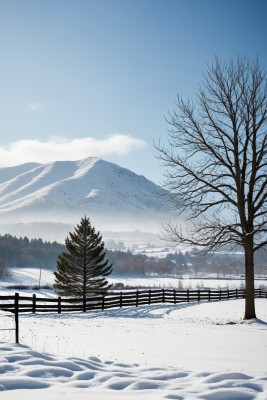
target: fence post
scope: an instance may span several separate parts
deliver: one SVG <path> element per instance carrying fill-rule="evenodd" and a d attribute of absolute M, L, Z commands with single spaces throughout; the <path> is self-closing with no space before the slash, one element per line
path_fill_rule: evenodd
<path fill-rule="evenodd" d="M 176 304 L 176 289 L 173 290 L 174 294 L 174 304 Z"/>
<path fill-rule="evenodd" d="M 163 295 L 162 299 L 162 302 L 165 303 L 165 291 L 163 287 L 162 292 L 162 297 Z"/>
<path fill-rule="evenodd" d="M 15 293 L 15 305 L 14 303 L 15 309 L 15 342 L 18 343 L 19 343 L 19 293 Z"/>
<path fill-rule="evenodd" d="M 212 301 L 211 300 L 210 288 L 208 291 L 208 301 Z"/>
<path fill-rule="evenodd" d="M 198 289 L 198 302 L 200 302 L 200 289 Z"/>
<path fill-rule="evenodd" d="M 190 300 L 189 293 L 189 289 L 187 289 L 187 302 L 191 301 Z"/>
<path fill-rule="evenodd" d="M 261 288 L 259 290 L 259 297 L 261 298 L 262 297 Z"/>
<path fill-rule="evenodd" d="M 120 293 L 120 308 L 122 308 L 122 300 L 123 302 L 122 295 L 122 290 Z"/>
<path fill-rule="evenodd" d="M 136 295 L 136 307 L 138 307 L 139 296 L 139 292 L 137 288 Z"/>
<path fill-rule="evenodd" d="M 36 294 L 33 294 L 32 297 L 32 313 L 34 313 L 35 315 L 36 309 Z"/>
<path fill-rule="evenodd" d="M 59 295 L 58 300 L 58 313 L 61 313 L 61 298 Z"/>
<path fill-rule="evenodd" d="M 102 312 L 105 308 L 105 303 L 104 305 L 105 297 L 103 294 L 102 301 Z"/>
<path fill-rule="evenodd" d="M 219 300 L 221 300 L 221 290 L 220 288 L 219 295 Z"/>
<path fill-rule="evenodd" d="M 151 289 L 149 289 L 149 306 L 151 303 Z"/>
<path fill-rule="evenodd" d="M 236 297 L 238 300 L 238 291 L 236 287 Z"/>
<path fill-rule="evenodd" d="M 230 298 L 229 287 L 227 290 L 228 300 Z"/>

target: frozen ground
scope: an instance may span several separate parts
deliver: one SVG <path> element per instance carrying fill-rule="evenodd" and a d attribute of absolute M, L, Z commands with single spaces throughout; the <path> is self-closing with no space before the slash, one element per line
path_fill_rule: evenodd
<path fill-rule="evenodd" d="M 13 340 L 14 332 L 0 331 L 0 380 L 1 400 L 13 399 L 18 397 L 22 400 L 40 399 L 78 399 L 84 400 L 90 398 L 98 400 L 115 399 L 155 400 L 160 399 L 193 400 L 197 399 L 208 400 L 267 400 L 267 299 L 257 299 L 256 303 L 258 319 L 247 322 L 242 321 L 244 301 L 240 300 L 183 305 L 162 305 L 117 309 L 102 312 L 78 313 L 74 314 L 24 315 L 20 316 L 20 333 L 21 345 L 8 344 Z M 0 315 L 1 327 L 13 327 L 13 318 L 3 313 Z"/>

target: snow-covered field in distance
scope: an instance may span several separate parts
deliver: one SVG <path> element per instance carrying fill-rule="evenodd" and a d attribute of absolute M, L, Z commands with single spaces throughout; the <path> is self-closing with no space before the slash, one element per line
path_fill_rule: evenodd
<path fill-rule="evenodd" d="M 196 276 L 192 275 L 176 276 L 148 275 L 118 275 L 112 274 L 108 277 L 108 281 L 114 284 L 117 283 L 122 283 L 126 286 L 135 288 L 136 286 L 143 287 L 149 287 L 152 289 L 155 287 L 185 289 L 207 288 L 220 289 L 228 288 L 232 289 L 244 287 L 244 279 L 237 277 L 227 277 L 219 279 L 214 275 L 206 275 Z M 0 294 L 12 294 L 15 292 L 32 293 L 32 286 L 37 290 L 38 286 L 52 286 L 54 282 L 54 275 L 52 270 L 33 268 L 12 268 L 12 277 L 4 280 L 0 281 Z M 255 288 L 267 287 L 267 277 L 263 278 L 257 278 L 255 281 Z M 54 294 L 50 291 L 41 289 L 40 291 L 37 291 L 38 295 L 50 296 Z M 29 286 L 29 289 L 12 289 L 16 285 Z"/>

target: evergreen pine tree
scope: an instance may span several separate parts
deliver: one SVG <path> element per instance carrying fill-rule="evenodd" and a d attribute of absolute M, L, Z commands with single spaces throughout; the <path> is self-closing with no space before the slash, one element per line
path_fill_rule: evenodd
<path fill-rule="evenodd" d="M 63 296 L 72 296 L 78 298 L 83 298 L 85 304 L 86 297 L 90 297 L 101 294 L 105 294 L 110 287 L 105 277 L 111 273 L 112 269 L 112 265 L 105 258 L 106 254 L 104 250 L 104 243 L 100 234 L 91 226 L 89 218 L 85 216 L 76 227 L 73 233 L 69 233 L 69 237 L 65 240 L 66 251 L 59 254 L 57 262 L 57 272 L 55 272 L 55 282 L 54 286 L 58 295 Z"/>

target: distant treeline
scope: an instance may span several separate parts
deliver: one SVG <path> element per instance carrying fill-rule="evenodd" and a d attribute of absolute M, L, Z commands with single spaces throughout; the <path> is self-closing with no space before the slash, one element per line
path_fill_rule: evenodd
<path fill-rule="evenodd" d="M 56 242 L 49 242 L 38 239 L 18 238 L 7 234 L 0 237 L 0 269 L 12 267 L 34 267 L 38 268 L 42 267 L 55 270 L 58 255 L 65 250 L 65 246 Z M 141 254 L 133 255 L 130 251 L 110 250 L 106 250 L 106 256 L 113 264 L 113 272 L 117 274 L 143 274 L 158 273 L 169 274 L 182 273 L 186 271 L 187 267 L 185 259 L 182 253 L 178 253 L 169 255 L 165 258 L 160 258 L 150 257 Z"/>
<path fill-rule="evenodd" d="M 182 274 L 189 271 L 184 255 L 180 252 L 173 254 L 169 254 L 163 258 L 152 257 L 142 254 L 133 254 L 129 251 L 107 251 L 107 256 L 109 260 L 113 263 L 113 272 L 116 274 L 137 274 L 141 275 L 150 274 L 162 274 L 167 275 L 178 274 Z"/>
<path fill-rule="evenodd" d="M 27 237 L 21 238 L 23 237 L 18 238 L 8 234 L 0 236 L 0 260 L 2 264 L 5 263 L 7 267 L 44 267 L 54 269 L 55 267 L 58 254 L 65 249 L 65 246 L 56 242 L 47 242 L 40 239 L 28 239 Z"/>
<path fill-rule="evenodd" d="M 113 274 L 137 274 L 141 275 L 150 274 L 179 275 L 189 273 L 197 275 L 201 273 L 214 273 L 220 276 L 235 274 L 244 274 L 244 258 L 242 255 L 226 253 L 215 254 L 204 260 L 196 248 L 191 251 L 171 253 L 164 258 L 152 257 L 142 254 L 134 254 L 130 251 L 114 250 L 106 250 L 106 256 L 113 265 Z M 10 267 L 28 267 L 45 268 L 55 270 L 58 256 L 65 249 L 65 245 L 55 242 L 49 242 L 38 239 L 18 238 L 8 234 L 0 236 L 0 276 L 8 276 Z M 258 274 L 267 274 L 267 252 L 262 253 L 257 253 L 255 259 L 255 272 Z"/>

